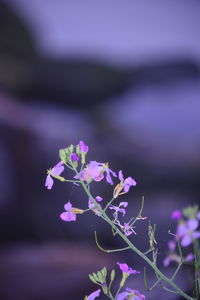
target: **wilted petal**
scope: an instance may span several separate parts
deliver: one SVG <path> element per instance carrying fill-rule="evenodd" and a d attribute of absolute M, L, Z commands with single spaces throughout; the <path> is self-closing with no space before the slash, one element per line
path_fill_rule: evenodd
<path fill-rule="evenodd" d="M 124 179 L 123 174 L 121 169 L 118 174 L 118 177 L 120 181 L 123 181 Z"/>

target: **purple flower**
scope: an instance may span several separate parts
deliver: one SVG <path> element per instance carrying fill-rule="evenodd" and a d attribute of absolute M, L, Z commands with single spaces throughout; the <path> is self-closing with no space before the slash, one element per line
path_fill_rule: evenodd
<path fill-rule="evenodd" d="M 100 289 L 96 290 L 96 291 L 92 293 L 84 299 L 88 300 L 93 300 L 97 297 L 99 297 L 101 290 Z"/>
<path fill-rule="evenodd" d="M 131 268 L 126 264 L 125 263 L 121 263 L 117 262 L 117 263 L 119 267 L 122 272 L 128 274 L 126 275 L 135 274 L 139 274 L 140 272 Z"/>
<path fill-rule="evenodd" d="M 194 260 L 194 258 L 195 258 L 193 253 L 189 253 L 185 258 L 184 261 L 188 262 Z"/>
<path fill-rule="evenodd" d="M 117 219 L 118 222 L 117 223 L 124 232 L 126 236 L 128 236 L 134 233 L 135 235 L 136 233 L 131 225 L 128 224 L 130 223 L 124 223 L 124 225 L 121 225 L 119 221 Z"/>
<path fill-rule="evenodd" d="M 53 168 L 48 171 L 48 175 L 47 175 L 45 183 L 45 187 L 47 187 L 47 189 L 52 189 L 53 184 L 54 182 L 51 176 L 51 174 L 58 176 L 64 171 L 64 169 L 63 162 L 61 161 L 57 164 L 53 167 Z"/>
<path fill-rule="evenodd" d="M 101 213 L 98 208 L 100 207 L 101 209 L 101 205 L 100 204 L 96 204 L 93 200 L 89 198 L 88 202 L 88 206 L 91 210 L 95 212 L 96 215 L 100 216 L 101 214 Z M 99 196 L 98 196 L 94 199 L 98 202 L 101 202 L 103 199 Z"/>
<path fill-rule="evenodd" d="M 101 164 L 102 163 L 99 163 L 95 161 L 91 161 L 86 169 L 86 175 L 89 175 L 90 178 L 96 181 L 101 181 L 104 177 L 103 172 L 103 168 Z"/>
<path fill-rule="evenodd" d="M 115 221 L 116 222 L 118 218 L 118 212 L 122 213 L 123 215 L 124 216 L 126 212 L 127 211 L 123 208 L 119 208 L 122 207 L 126 207 L 128 206 L 128 202 L 120 202 L 119 206 L 110 206 L 109 209 L 114 210 L 116 211 L 113 213 L 113 215 L 115 218 L 114 222 Z"/>
<path fill-rule="evenodd" d="M 110 184 L 112 185 L 113 183 L 112 179 L 110 173 L 111 175 L 116 177 L 116 174 L 110 168 L 109 170 L 108 164 L 101 163 L 94 161 L 90 161 L 90 162 L 86 168 L 84 168 L 80 175 L 82 180 L 84 181 L 88 181 L 88 183 L 91 179 L 97 182 L 102 180 L 104 178 L 104 174 L 102 173 L 106 172 L 106 181 Z M 77 176 L 74 177 L 77 178 Z"/>
<path fill-rule="evenodd" d="M 131 186 L 135 186 L 136 185 L 136 181 L 131 177 L 129 177 L 125 179 L 124 179 L 122 171 L 120 170 L 118 174 L 118 179 L 119 177 L 120 182 L 115 188 L 113 193 L 113 197 L 116 198 L 120 195 L 121 195 L 128 192 Z"/>
<path fill-rule="evenodd" d="M 178 220 L 182 218 L 182 214 L 180 210 L 174 210 L 171 215 L 171 218 L 175 220 Z"/>
<path fill-rule="evenodd" d="M 165 258 L 163 261 L 163 266 L 165 267 L 169 266 L 170 263 L 173 262 L 179 263 L 181 259 L 180 256 L 175 253 L 171 253 L 171 251 Z"/>
<path fill-rule="evenodd" d="M 60 218 L 64 221 L 68 221 L 68 222 L 72 221 L 76 221 L 76 214 L 73 213 L 73 208 L 70 202 L 69 202 L 64 205 L 64 209 L 67 211 L 60 214 Z"/>
<path fill-rule="evenodd" d="M 175 240 L 171 240 L 168 242 L 168 246 L 169 250 L 173 252 L 175 250 L 176 246 L 176 241 Z"/>
<path fill-rule="evenodd" d="M 113 181 L 110 174 L 112 174 L 112 176 L 117 177 L 116 173 L 109 168 L 108 165 L 109 164 L 104 164 L 104 166 L 106 174 L 106 180 L 109 184 L 113 185 Z"/>
<path fill-rule="evenodd" d="M 145 295 L 141 294 L 140 294 L 138 290 L 130 289 L 131 288 L 126 288 L 126 292 L 119 293 L 116 298 L 116 300 L 128 300 L 126 299 L 133 300 L 144 300 L 146 299 Z"/>
<path fill-rule="evenodd" d="M 195 219 L 190 219 L 184 223 L 179 223 L 177 229 L 177 236 L 181 241 L 181 245 L 185 247 L 190 245 L 194 239 L 196 239 L 200 238 L 200 231 L 194 231 L 198 228 L 199 222 Z"/>
<path fill-rule="evenodd" d="M 79 159 L 78 155 L 75 153 L 71 153 L 70 157 L 73 163 L 74 162 L 79 160 Z"/>
<path fill-rule="evenodd" d="M 80 152 L 83 153 L 87 153 L 89 149 L 89 147 L 82 141 L 80 141 L 79 144 Z"/>

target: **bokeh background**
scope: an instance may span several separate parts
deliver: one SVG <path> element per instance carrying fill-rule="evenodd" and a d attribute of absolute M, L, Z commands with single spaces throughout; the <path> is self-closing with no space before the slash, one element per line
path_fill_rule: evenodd
<path fill-rule="evenodd" d="M 70 200 L 77 207 L 87 204 L 87 198 L 79 187 L 57 182 L 50 192 L 44 188 L 46 170 L 58 161 L 58 149 L 83 140 L 90 146 L 89 160 L 108 161 L 114 171 L 123 170 L 125 177 L 132 176 L 139 183 L 129 194 L 121 197 L 121 201 L 129 200 L 129 210 L 127 218 L 137 214 L 141 198 L 145 196 L 144 215 L 158 226 L 157 239 L 159 247 L 159 263 L 161 268 L 169 235 L 168 230 L 175 230 L 175 225 L 170 218 L 172 210 L 199 203 L 200 153 L 200 21 L 199 15 L 200 3 L 193 0 L 143 1 L 42 0 L 0 0 L 0 163 L 1 169 L 0 192 L 0 300 L 79 300 L 97 288 L 89 281 L 88 273 L 96 271 L 105 265 L 110 269 L 116 266 L 116 261 L 126 262 L 142 272 L 144 263 L 131 253 L 106 254 L 99 251 L 95 245 L 93 231 L 97 230 L 102 246 L 109 248 L 123 247 L 119 238 L 113 238 L 107 226 L 91 213 L 79 217 L 76 223 L 65 223 L 58 219 L 64 204 Z M 129 286 L 145 293 L 148 299 L 180 299 L 174 294 L 169 294 L 158 287 L 149 294 L 144 289 L 142 275 L 129 280 Z M 137 227 L 137 236 L 133 238 L 140 248 L 145 250 L 148 246 L 148 219 Z M 113 190 L 103 183 L 94 186 L 94 192 L 108 200 Z M 189 290 L 192 284 L 183 273 L 178 276 L 177 281 L 184 289 Z M 164 272 L 168 274 L 174 270 L 172 266 Z M 154 279 L 149 269 L 149 282 Z"/>

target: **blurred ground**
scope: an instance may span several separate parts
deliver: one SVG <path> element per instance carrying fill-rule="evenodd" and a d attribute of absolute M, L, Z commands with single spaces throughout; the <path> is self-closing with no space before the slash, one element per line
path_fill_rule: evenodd
<path fill-rule="evenodd" d="M 87 199 L 80 189 L 70 185 L 56 184 L 51 192 L 44 189 L 46 170 L 58 161 L 58 149 L 83 139 L 90 147 L 89 160 L 108 161 L 113 170 L 124 170 L 124 175 L 134 177 L 139 184 L 131 193 L 123 197 L 123 201 L 129 200 L 130 209 L 136 214 L 142 195 L 145 195 L 145 214 L 158 226 L 159 258 L 161 266 L 168 237 L 167 231 L 175 229 L 169 218 L 172 210 L 199 202 L 200 144 L 200 104 L 199 63 L 200 59 L 199 20 L 198 13 L 199 3 L 195 1 L 169 1 L 164 4 L 154 0 L 149 7 L 143 1 L 132 3 L 115 3 L 84 1 L 84 5 L 76 1 L 41 1 L 8 0 L 0 3 L 0 161 L 3 172 L 0 179 L 1 245 L 0 257 L 1 273 L 0 300 L 23 299 L 47 300 L 61 299 L 77 300 L 96 288 L 89 282 L 88 273 L 107 265 L 111 269 L 118 260 L 129 262 L 142 272 L 143 263 L 129 253 L 111 256 L 100 253 L 95 247 L 93 231 L 98 230 L 102 244 L 106 247 L 122 247 L 118 239 L 113 240 L 108 228 L 92 215 L 81 216 L 75 224 L 66 224 L 58 219 L 65 203 L 70 200 L 79 207 Z M 165 293 L 159 288 L 148 295 L 147 299 L 164 299 L 169 300 L 178 299 L 176 295 Z M 93 190 L 106 199 L 113 192 L 105 185 L 97 186 Z M 143 224 L 138 226 L 136 239 L 139 247 L 145 248 L 144 240 L 140 238 L 144 230 Z M 130 283 L 145 293 L 141 275 Z M 183 288 L 190 289 L 190 285 L 181 274 L 178 279 Z M 148 222 L 144 221 L 147 228 Z"/>

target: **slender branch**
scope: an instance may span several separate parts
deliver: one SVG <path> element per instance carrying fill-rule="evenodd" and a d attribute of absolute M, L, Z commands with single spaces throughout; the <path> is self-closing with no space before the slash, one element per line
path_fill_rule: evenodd
<path fill-rule="evenodd" d="M 115 198 L 113 197 L 107 204 L 105 208 L 104 207 L 104 211 L 105 213 L 107 209 L 112 203 Z"/>
<path fill-rule="evenodd" d="M 181 261 L 178 265 L 178 266 L 175 271 L 171 278 L 172 282 L 176 276 L 182 265 L 182 263 Z"/>
<path fill-rule="evenodd" d="M 131 226 L 133 226 L 137 220 L 141 218 L 142 216 L 142 214 L 144 206 L 144 196 L 142 196 L 141 205 L 139 212 L 137 216 L 133 221 L 132 223 L 131 221 Z"/>
<path fill-rule="evenodd" d="M 100 246 L 97 238 L 97 234 L 95 230 L 94 235 L 95 233 L 95 241 L 98 248 L 102 251 L 108 253 L 117 252 L 127 250 L 131 248 L 129 246 L 124 248 L 119 249 L 107 250 L 103 248 Z"/>
<path fill-rule="evenodd" d="M 158 278 L 154 284 L 153 284 L 151 288 L 150 289 L 147 283 L 147 280 L 146 269 L 144 266 L 144 281 L 145 289 L 146 287 L 147 291 L 151 291 L 154 287 L 156 287 L 157 284 L 161 282 L 161 278 Z"/>

